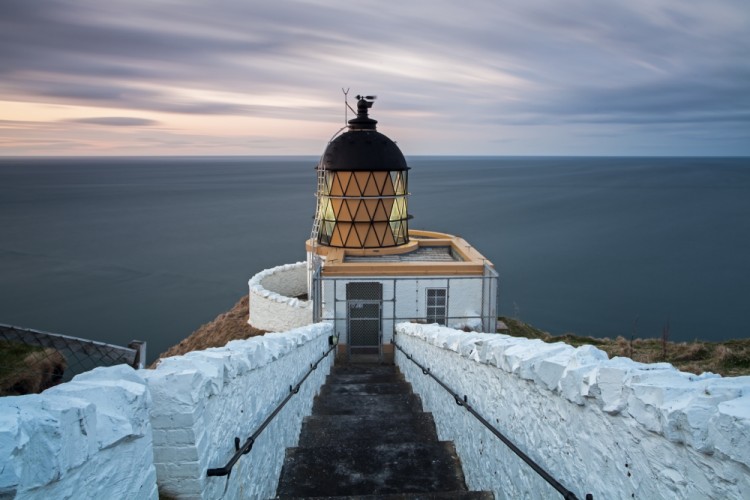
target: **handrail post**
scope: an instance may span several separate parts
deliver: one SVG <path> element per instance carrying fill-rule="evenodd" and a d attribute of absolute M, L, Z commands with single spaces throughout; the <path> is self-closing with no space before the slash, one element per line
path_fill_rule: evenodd
<path fill-rule="evenodd" d="M 141 369 L 145 368 L 146 359 L 146 355 L 147 341 L 132 340 L 128 345 L 128 347 L 136 351 L 134 360 L 133 361 L 132 367 L 136 369 Z"/>

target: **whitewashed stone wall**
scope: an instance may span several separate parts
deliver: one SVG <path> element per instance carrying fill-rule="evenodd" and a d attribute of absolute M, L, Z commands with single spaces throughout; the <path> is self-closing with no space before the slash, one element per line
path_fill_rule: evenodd
<path fill-rule="evenodd" d="M 750 498 L 750 377 L 722 378 L 712 374 L 697 376 L 678 371 L 668 364 L 640 364 L 624 358 L 607 359 L 606 353 L 590 346 L 576 348 L 560 343 L 553 344 L 495 334 L 467 333 L 431 325 L 402 324 L 397 325 L 396 343 L 461 395 L 467 395 L 469 404 L 580 498 L 590 492 L 597 498 Z M 469 488 L 494 491 L 496 498 L 557 498 L 558 494 L 456 402 L 447 392 L 397 350 L 396 362 L 435 419 L 441 439 L 455 441 Z"/>
<path fill-rule="evenodd" d="M 0 498 L 33 499 L 122 498 L 158 499 L 152 448 L 152 433 L 149 418 L 151 399 L 143 379 L 130 366 L 99 368 L 76 376 L 72 381 L 47 390 L 41 394 L 0 398 Z"/>
<path fill-rule="evenodd" d="M 249 281 L 249 316 L 248 323 L 258 329 L 277 332 L 299 327 L 312 323 L 312 305 L 310 301 L 300 300 L 295 298 L 307 292 L 307 270 L 305 261 L 293 264 L 288 264 L 264 270 L 252 277 Z"/>
<path fill-rule="evenodd" d="M 286 449 L 296 445 L 303 418 L 311 413 L 313 399 L 324 382 L 333 362 L 333 352 L 324 359 L 282 410 L 258 438 L 250 452 L 240 458 L 229 477 L 206 477 L 207 469 L 223 467 L 234 453 L 234 438 L 239 437 L 242 444 L 254 432 L 310 367 L 328 348 L 328 337 L 332 331 L 330 324 L 318 323 L 290 331 L 230 342 L 224 347 L 192 352 L 182 356 L 164 359 L 155 370 L 147 371 L 144 376 L 151 391 L 154 403 L 151 413 L 154 441 L 154 456 L 160 492 L 178 498 L 214 499 L 225 498 L 269 498 L 274 497 Z"/>

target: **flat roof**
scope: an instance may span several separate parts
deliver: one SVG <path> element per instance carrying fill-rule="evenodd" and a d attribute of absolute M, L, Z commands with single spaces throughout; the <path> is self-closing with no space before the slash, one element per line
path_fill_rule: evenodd
<path fill-rule="evenodd" d="M 344 255 L 344 262 L 443 262 L 459 262 L 463 260 L 448 246 L 420 246 L 415 249 L 406 253 L 401 254 L 381 255 Z"/>
<path fill-rule="evenodd" d="M 326 258 L 322 272 L 323 276 L 390 276 L 483 275 L 485 265 L 494 268 L 493 264 L 462 238 L 444 233 L 416 230 L 409 230 L 409 243 L 395 247 L 367 249 L 336 248 L 323 245 L 315 245 L 315 252 Z M 313 250 L 310 239 L 306 242 L 307 252 Z"/>

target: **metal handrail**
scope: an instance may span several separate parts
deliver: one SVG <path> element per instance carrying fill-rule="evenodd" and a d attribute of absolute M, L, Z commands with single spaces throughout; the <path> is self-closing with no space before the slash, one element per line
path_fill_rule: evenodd
<path fill-rule="evenodd" d="M 457 405 L 463 407 L 525 462 L 540 476 L 563 496 L 565 500 L 578 500 L 578 497 L 571 491 L 566 488 L 538 464 L 521 450 L 510 440 L 484 418 L 468 403 L 468 399 L 465 394 L 462 398 L 442 381 L 433 374 L 430 369 L 423 366 L 419 363 L 392 339 L 391 343 L 406 356 L 406 358 L 414 363 L 421 369 L 423 374 L 428 375 L 433 379 L 454 398 Z M 593 494 L 586 494 L 586 500 L 593 500 Z"/>
<path fill-rule="evenodd" d="M 333 341 L 334 337 L 329 337 L 330 348 L 314 363 L 310 363 L 310 368 L 298 383 L 294 386 L 290 386 L 289 393 L 263 422 L 257 430 L 240 447 L 240 437 L 234 437 L 235 452 L 229 461 L 225 466 L 218 468 L 209 468 L 207 471 L 207 476 L 229 476 L 233 467 L 241 456 L 250 452 L 256 439 L 293 396 L 298 393 L 302 384 L 317 367 L 319 363 L 329 355 L 336 347 L 337 343 Z"/>

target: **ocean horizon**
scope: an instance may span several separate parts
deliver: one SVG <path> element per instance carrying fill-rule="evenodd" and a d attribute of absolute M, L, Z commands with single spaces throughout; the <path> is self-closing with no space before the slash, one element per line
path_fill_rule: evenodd
<path fill-rule="evenodd" d="M 493 262 L 499 273 L 499 312 L 555 334 L 568 332 L 599 337 L 658 337 L 668 324 L 671 340 L 721 340 L 748 337 L 743 314 L 750 295 L 750 157 L 456 156 L 408 156 L 411 227 L 460 235 Z M 120 344 L 136 339 L 148 341 L 149 360 L 229 308 L 247 291 L 247 279 L 264 268 L 304 260 L 315 204 L 315 156 L 102 156 L 94 157 L 0 157 L 0 322 Z"/>

